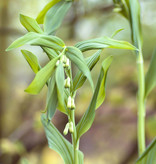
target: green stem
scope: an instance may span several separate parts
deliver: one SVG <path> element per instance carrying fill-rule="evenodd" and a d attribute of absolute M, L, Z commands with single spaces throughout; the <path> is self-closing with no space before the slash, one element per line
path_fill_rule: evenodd
<path fill-rule="evenodd" d="M 139 156 L 144 152 L 145 148 L 145 102 L 144 98 L 145 88 L 145 84 L 144 69 L 143 58 L 141 50 L 140 51 L 137 55 L 137 63 L 138 79 L 138 93 L 137 97 L 138 105 L 138 122 L 137 127 L 138 143 L 138 148 Z"/>
<path fill-rule="evenodd" d="M 79 164 L 78 153 L 79 146 L 79 142 L 77 142 L 77 135 L 75 123 L 75 110 L 72 110 L 71 113 L 71 121 L 73 122 L 73 126 L 74 132 L 72 134 L 72 142 L 73 146 L 74 158 L 74 164 Z"/>

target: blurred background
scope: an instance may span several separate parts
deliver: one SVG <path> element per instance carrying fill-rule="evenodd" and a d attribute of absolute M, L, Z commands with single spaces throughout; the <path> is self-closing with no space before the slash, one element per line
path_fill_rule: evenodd
<path fill-rule="evenodd" d="M 41 111 L 45 109 L 46 91 L 46 86 L 38 96 L 29 95 L 23 91 L 34 78 L 34 74 L 21 54 L 20 48 L 6 53 L 5 50 L 14 40 L 26 33 L 26 31 L 19 22 L 19 13 L 35 18 L 37 14 L 49 0 L 0 0 L 0 91 L 0 164 L 18 164 L 22 163 L 23 158 L 27 158 L 30 164 L 63 164 L 62 160 L 55 152 L 48 148 L 47 142 L 40 119 Z M 92 127 L 82 138 L 80 142 L 80 149 L 84 152 L 85 158 L 85 164 L 133 164 L 137 157 L 137 142 L 136 127 L 137 121 L 136 98 L 135 96 L 137 91 L 136 65 L 135 56 L 131 51 L 127 50 L 107 49 L 103 50 L 99 64 L 93 70 L 92 74 L 95 84 L 100 70 L 100 64 L 104 58 L 110 55 L 114 55 L 114 60 L 108 73 L 106 98 L 102 106 L 97 110 L 95 120 Z M 63 39 L 67 45 L 73 45 L 78 41 L 84 40 L 96 37 L 105 36 L 111 36 L 114 31 L 121 28 L 125 29 L 115 36 L 115 39 L 124 40 L 131 42 L 129 25 L 126 19 L 113 11 L 114 6 L 112 0 L 81 0 L 73 5 L 66 17 L 60 29 L 58 30 L 57 35 Z M 156 0 L 140 0 L 141 8 L 141 17 L 144 43 L 143 47 L 143 51 L 145 62 L 145 71 L 147 71 L 151 56 L 156 44 Z M 151 93 L 147 103 L 146 132 L 146 140 L 148 144 L 156 135 L 156 89 Z M 83 88 L 79 90 L 76 99 L 76 120 L 78 121 L 88 106 L 92 95 L 90 86 L 87 81 Z M 48 59 L 39 47 L 23 46 L 22 49 L 26 49 L 32 51 L 39 59 L 41 65 L 45 65 Z M 57 111 L 53 121 L 62 134 L 67 118 Z M 86 56 L 92 55 L 93 51 L 83 54 Z M 67 139 L 71 140 L 68 134 Z"/>

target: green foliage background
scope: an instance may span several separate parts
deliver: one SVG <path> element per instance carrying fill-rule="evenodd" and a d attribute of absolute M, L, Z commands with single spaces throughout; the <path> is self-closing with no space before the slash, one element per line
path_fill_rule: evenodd
<path fill-rule="evenodd" d="M 0 59 L 0 124 L 1 135 L 0 146 L 0 162 L 9 164 L 20 163 L 26 163 L 25 157 L 33 164 L 62 164 L 62 160 L 58 156 L 58 155 L 47 147 L 47 143 L 40 120 L 40 111 L 45 109 L 46 88 L 41 92 L 39 96 L 31 96 L 23 91 L 33 79 L 34 75 L 22 55 L 19 49 L 7 53 L 4 51 L 12 41 L 26 33 L 25 29 L 20 25 L 19 14 L 20 13 L 36 18 L 37 14 L 49 0 L 4 0 L 0 2 L 0 48 L 1 52 Z M 137 89 L 136 69 L 135 56 L 130 51 L 124 50 L 112 50 L 104 49 L 102 60 L 110 55 L 114 55 L 114 60 L 108 75 L 106 99 L 100 110 L 96 114 L 95 122 L 89 132 L 83 136 L 80 145 L 80 149 L 85 153 L 85 164 L 92 164 L 96 162 L 96 164 L 130 164 L 137 158 L 136 129 L 136 100 L 135 96 Z M 66 41 L 66 45 L 72 45 L 78 41 L 104 36 L 111 36 L 114 31 L 121 28 L 125 28 L 115 38 L 131 42 L 130 39 L 130 30 L 127 20 L 113 11 L 113 2 L 110 0 L 82 0 L 75 4 L 66 17 L 62 26 L 58 32 L 57 35 Z M 140 0 L 141 6 L 141 18 L 143 30 L 143 52 L 145 60 L 145 71 L 147 70 L 153 50 L 155 46 L 156 34 L 156 4 L 155 0 L 146 1 Z M 156 89 L 150 95 L 147 105 L 147 117 L 146 130 L 148 143 L 156 134 L 156 98 L 155 100 Z M 76 100 L 77 107 L 76 112 L 76 117 L 78 121 L 81 115 L 87 107 L 92 94 L 90 85 L 86 82 L 84 87 L 80 90 Z M 42 66 L 48 61 L 41 49 L 28 46 L 23 47 L 37 54 Z M 67 121 L 58 111 L 53 121 L 58 128 L 62 132 Z M 93 71 L 92 77 L 96 82 L 100 68 L 100 63 Z M 86 57 L 91 54 L 85 53 Z M 66 137 L 70 140 L 70 136 Z"/>

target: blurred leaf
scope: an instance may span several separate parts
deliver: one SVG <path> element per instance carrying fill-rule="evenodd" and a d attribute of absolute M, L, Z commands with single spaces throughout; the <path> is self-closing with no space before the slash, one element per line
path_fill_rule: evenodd
<path fill-rule="evenodd" d="M 156 125 L 156 115 L 154 115 L 152 116 L 147 118 L 146 121 L 146 131 L 148 139 L 154 138 L 156 135 L 156 127 L 155 129 Z"/>
<path fill-rule="evenodd" d="M 148 71 L 146 75 L 145 86 L 145 99 L 148 95 L 156 85 L 156 48 L 153 53 L 150 65 Z"/>
<path fill-rule="evenodd" d="M 55 127 L 52 123 L 47 123 L 47 119 L 46 119 L 45 115 L 42 115 L 41 119 L 45 130 L 47 139 L 48 141 L 49 147 L 54 150 L 61 156 L 65 163 L 66 164 L 73 164 L 74 156 L 73 147 L 69 141 L 67 141 Z M 80 151 L 78 151 L 78 155 L 80 160 L 79 164 L 83 164 L 83 153 Z"/>
<path fill-rule="evenodd" d="M 41 90 L 47 81 L 51 76 L 54 70 L 55 66 L 56 63 L 59 58 L 59 56 L 57 57 L 52 60 L 37 73 L 34 79 L 25 91 L 31 94 L 38 94 Z"/>
<path fill-rule="evenodd" d="M 37 73 L 40 69 L 41 67 L 36 56 L 31 52 L 26 50 L 21 50 L 22 53 L 24 57 L 34 72 L 35 73 Z"/>
<path fill-rule="evenodd" d="M 44 20 L 44 18 L 49 9 L 61 0 L 53 0 L 49 2 L 42 10 L 38 15 L 36 19 L 36 20 L 39 24 L 43 24 Z"/>
<path fill-rule="evenodd" d="M 103 78 L 101 80 L 99 91 L 96 104 L 96 109 L 102 104 L 105 98 L 105 93 L 106 81 L 107 73 L 109 69 L 111 62 L 112 64 L 113 57 L 111 56 L 107 58 L 106 58 L 103 63 L 103 66 L 105 67 L 102 67 L 104 74 Z"/>
<path fill-rule="evenodd" d="M 127 49 L 136 50 L 136 47 L 135 47 L 129 43 L 125 41 L 121 41 L 110 38 L 105 36 L 106 37 L 102 37 L 98 38 L 85 41 L 82 41 L 76 44 L 75 46 L 83 52 L 89 50 L 97 49 L 110 48 L 123 49 Z"/>
<path fill-rule="evenodd" d="M 112 34 L 111 38 L 115 37 L 120 31 L 125 30 L 122 28 L 117 30 Z"/>
<path fill-rule="evenodd" d="M 5 154 L 16 155 L 14 154 L 18 155 L 16 154 L 20 155 L 26 152 L 24 145 L 20 142 L 18 141 L 14 142 L 6 138 L 1 138 L 0 141 L 0 146 L 1 154 Z"/>
<path fill-rule="evenodd" d="M 36 20 L 30 17 L 20 14 L 20 21 L 21 23 L 27 30 L 32 32 L 43 33 L 42 29 L 41 29 Z"/>
<path fill-rule="evenodd" d="M 21 158 L 20 160 L 20 164 L 30 164 L 30 162 L 25 158 Z"/>
<path fill-rule="evenodd" d="M 145 151 L 139 158 L 136 162 L 136 164 L 155 164 L 156 160 L 156 137 L 147 148 Z"/>
<path fill-rule="evenodd" d="M 81 87 L 84 83 L 86 80 L 86 75 L 85 77 L 81 71 L 78 71 L 74 78 L 73 83 L 73 89 L 74 91 Z M 89 56 L 86 60 L 86 63 L 88 67 L 90 70 L 91 71 L 98 61 L 99 61 L 100 57 L 101 50 L 98 51 L 90 57 Z"/>
<path fill-rule="evenodd" d="M 94 92 L 91 102 L 87 110 L 84 114 L 80 121 L 79 122 L 76 127 L 77 133 L 77 140 L 87 131 L 89 130 L 94 120 L 95 115 L 95 111 L 98 97 L 99 96 L 99 92 L 101 88 L 101 84 L 105 78 L 105 77 L 107 73 L 106 69 L 107 70 L 109 65 L 105 62 L 107 61 L 110 64 L 112 60 L 112 57 L 107 57 L 109 58 L 106 58 L 102 64 L 102 66 L 98 80 L 95 91 Z M 100 100 L 99 102 L 101 102 Z M 100 95 L 101 97 L 101 94 Z"/>
<path fill-rule="evenodd" d="M 55 36 L 50 36 L 42 34 L 39 34 L 34 32 L 30 32 L 25 35 L 19 38 L 12 43 L 6 50 L 7 51 L 11 50 L 15 48 L 17 48 L 26 44 L 35 45 L 43 46 L 51 48 L 58 50 L 62 50 L 65 45 L 63 41 L 59 38 Z"/>
<path fill-rule="evenodd" d="M 66 14 L 71 6 L 72 2 L 68 2 L 64 0 L 61 0 L 61 1 L 51 8 L 47 13 L 45 17 L 44 28 L 45 32 L 48 34 L 54 34 L 55 32 L 60 26 Z"/>
<path fill-rule="evenodd" d="M 56 75 L 55 73 L 56 83 L 57 90 L 58 102 L 59 104 L 58 105 L 61 112 L 66 113 L 66 111 L 64 105 L 64 81 L 65 77 L 64 72 L 63 64 L 60 62 L 56 69 Z"/>
<path fill-rule="evenodd" d="M 58 101 L 57 94 L 56 84 L 55 80 L 55 76 L 56 75 L 52 76 L 48 84 L 48 87 L 47 100 L 46 108 L 47 112 L 47 117 L 50 122 L 51 120 L 54 115 L 56 111 Z"/>
<path fill-rule="evenodd" d="M 82 53 L 80 50 L 75 47 L 67 47 L 66 55 L 78 68 L 88 79 L 91 85 L 92 89 L 94 89 L 94 85 L 92 79 L 90 71 L 86 63 Z"/>

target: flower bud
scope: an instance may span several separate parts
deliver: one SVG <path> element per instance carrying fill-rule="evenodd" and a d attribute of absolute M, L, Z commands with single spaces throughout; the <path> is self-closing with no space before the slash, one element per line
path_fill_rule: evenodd
<path fill-rule="evenodd" d="M 64 54 L 63 61 L 63 63 L 66 64 L 67 60 L 67 58 Z"/>
<path fill-rule="evenodd" d="M 56 66 L 58 66 L 60 62 L 60 60 L 59 60 L 56 62 Z"/>
<path fill-rule="evenodd" d="M 71 109 L 71 96 L 68 97 L 67 108 Z"/>
<path fill-rule="evenodd" d="M 60 60 L 63 64 L 64 62 L 65 55 L 62 55 L 60 59 Z"/>
<path fill-rule="evenodd" d="M 118 7 L 117 7 L 113 9 L 114 12 L 118 12 L 122 11 L 122 8 Z"/>
<path fill-rule="evenodd" d="M 75 105 L 74 98 L 71 98 L 71 109 L 75 109 Z"/>
<path fill-rule="evenodd" d="M 64 66 L 65 68 L 69 68 L 70 65 L 69 60 L 70 59 L 66 58 L 66 62 Z"/>
<path fill-rule="evenodd" d="M 69 123 L 67 123 L 63 132 L 64 135 L 67 135 L 68 133 L 69 127 Z"/>
<path fill-rule="evenodd" d="M 70 88 L 70 78 L 68 76 L 66 80 L 65 78 L 64 84 L 65 88 Z"/>
<path fill-rule="evenodd" d="M 73 123 L 74 122 L 70 122 L 69 125 L 69 129 L 70 133 L 73 133 L 74 132 Z"/>

